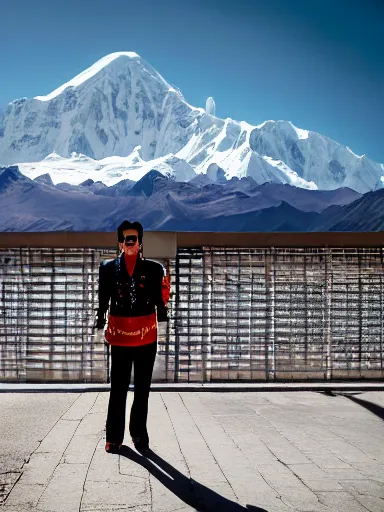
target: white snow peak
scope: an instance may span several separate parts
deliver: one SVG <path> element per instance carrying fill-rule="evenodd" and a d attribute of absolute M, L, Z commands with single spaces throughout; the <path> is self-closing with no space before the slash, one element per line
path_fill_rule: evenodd
<path fill-rule="evenodd" d="M 318 133 L 298 128 L 288 121 L 265 121 L 257 126 L 241 121 L 216 118 L 214 98 L 208 98 L 205 110 L 188 104 L 179 90 L 170 85 L 158 72 L 134 52 L 116 52 L 104 57 L 74 78 L 46 96 L 13 101 L 0 117 L 0 165 L 19 164 L 21 172 L 32 178 L 49 173 L 54 183 L 64 181 L 75 185 L 89 178 L 110 185 L 124 179 L 137 180 L 153 168 L 182 182 L 192 179 L 198 174 L 206 174 L 208 169 L 221 169 L 213 175 L 213 179 L 252 177 L 259 185 L 266 182 L 287 183 L 304 188 L 326 190 L 348 187 L 363 193 L 383 186 L 381 178 L 384 173 L 382 166 L 368 159 L 356 156 L 349 149 Z"/>
<path fill-rule="evenodd" d="M 69 87 L 77 87 L 79 86 L 94 76 L 113 61 L 121 57 L 124 57 L 129 59 L 138 61 L 142 61 L 141 57 L 137 53 L 133 52 L 116 52 L 108 55 L 104 57 L 99 60 L 94 64 L 66 83 L 59 87 L 49 94 L 45 96 L 36 96 L 34 99 L 41 101 L 48 101 L 58 96 Z"/>
<path fill-rule="evenodd" d="M 295 131 L 297 135 L 298 139 L 303 140 L 308 139 L 309 135 L 309 131 L 307 130 L 302 129 L 298 128 L 291 123 L 290 123 L 292 127 Z"/>
<path fill-rule="evenodd" d="M 364 158 L 365 156 L 365 154 L 361 155 L 358 155 L 351 150 L 348 146 L 346 146 L 346 150 L 348 151 L 354 156 L 360 159 Z"/>

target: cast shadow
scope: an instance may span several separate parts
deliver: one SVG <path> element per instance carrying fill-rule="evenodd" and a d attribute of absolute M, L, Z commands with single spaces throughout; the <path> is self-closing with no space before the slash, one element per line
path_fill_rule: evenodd
<path fill-rule="evenodd" d="M 155 478 L 180 499 L 199 512 L 268 512 L 267 510 L 247 504 L 246 508 L 224 497 L 200 483 L 185 476 L 158 455 L 151 450 L 145 453 L 145 457 L 140 455 L 129 447 L 123 445 L 120 450 L 119 454 L 127 458 L 140 465 L 150 472 Z"/>
<path fill-rule="evenodd" d="M 365 408 L 377 416 L 384 421 L 384 407 L 381 406 L 369 401 L 365 400 L 361 398 L 358 398 L 354 395 L 359 395 L 363 392 L 344 392 L 330 391 L 326 391 L 322 393 L 328 396 L 341 396 L 350 400 Z"/>
<path fill-rule="evenodd" d="M 371 412 L 381 419 L 384 420 L 384 408 L 381 406 L 363 399 L 350 395 L 342 395 L 345 397 L 370 411 Z"/>

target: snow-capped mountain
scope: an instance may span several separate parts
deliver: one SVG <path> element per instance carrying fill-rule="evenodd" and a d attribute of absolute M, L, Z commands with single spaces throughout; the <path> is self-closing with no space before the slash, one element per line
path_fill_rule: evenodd
<path fill-rule="evenodd" d="M 178 90 L 166 82 L 160 74 L 135 53 L 119 52 L 105 57 L 85 71 L 46 96 L 17 100 L 11 103 L 0 117 L 0 165 L 18 164 L 22 173 L 31 178 L 49 173 L 54 183 L 62 181 L 77 185 L 88 179 L 111 185 L 126 179 L 137 181 L 152 169 L 173 177 L 179 181 L 188 181 L 202 173 L 217 181 L 234 177 L 251 177 L 259 184 L 271 182 L 295 185 L 302 188 L 330 190 L 346 186 L 362 193 L 382 187 L 383 166 L 372 161 L 365 156 L 357 156 L 349 149 L 322 135 L 297 128 L 288 121 L 267 121 L 258 126 L 232 120 L 215 117 L 215 106 L 212 97 L 204 110 L 189 105 Z"/>
<path fill-rule="evenodd" d="M 66 158 L 74 152 L 84 154 L 96 160 L 112 156 L 128 156 L 139 145 L 143 160 L 148 160 L 176 152 L 184 146 L 196 129 L 192 126 L 200 110 L 188 106 L 179 92 L 168 84 L 154 69 L 136 54 L 122 52 L 107 56 L 73 79 L 46 96 L 38 96 L 30 100 L 24 99 L 14 101 L 8 107 L 4 116 L 0 151 L 1 163 L 39 161 L 54 152 Z"/>

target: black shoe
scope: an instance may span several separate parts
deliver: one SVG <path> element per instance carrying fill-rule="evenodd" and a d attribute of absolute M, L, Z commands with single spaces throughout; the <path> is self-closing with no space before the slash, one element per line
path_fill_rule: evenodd
<path fill-rule="evenodd" d="M 144 453 L 149 451 L 149 442 L 139 437 L 132 437 L 133 445 L 134 443 L 135 448 L 139 453 L 144 454 Z"/>
<path fill-rule="evenodd" d="M 120 450 L 122 445 L 123 444 L 119 443 L 106 442 L 105 449 L 106 452 L 109 453 L 119 453 Z"/>

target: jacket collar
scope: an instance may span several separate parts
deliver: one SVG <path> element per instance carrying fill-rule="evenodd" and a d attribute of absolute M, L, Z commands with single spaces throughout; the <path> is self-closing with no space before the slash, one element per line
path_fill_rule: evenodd
<path fill-rule="evenodd" d="M 119 257 L 120 263 L 119 261 L 120 273 L 128 277 L 128 273 L 126 268 L 124 252 L 123 251 Z M 136 262 L 133 273 L 133 275 L 136 275 L 139 271 L 142 263 L 142 259 L 139 254 L 138 254 Z"/>

